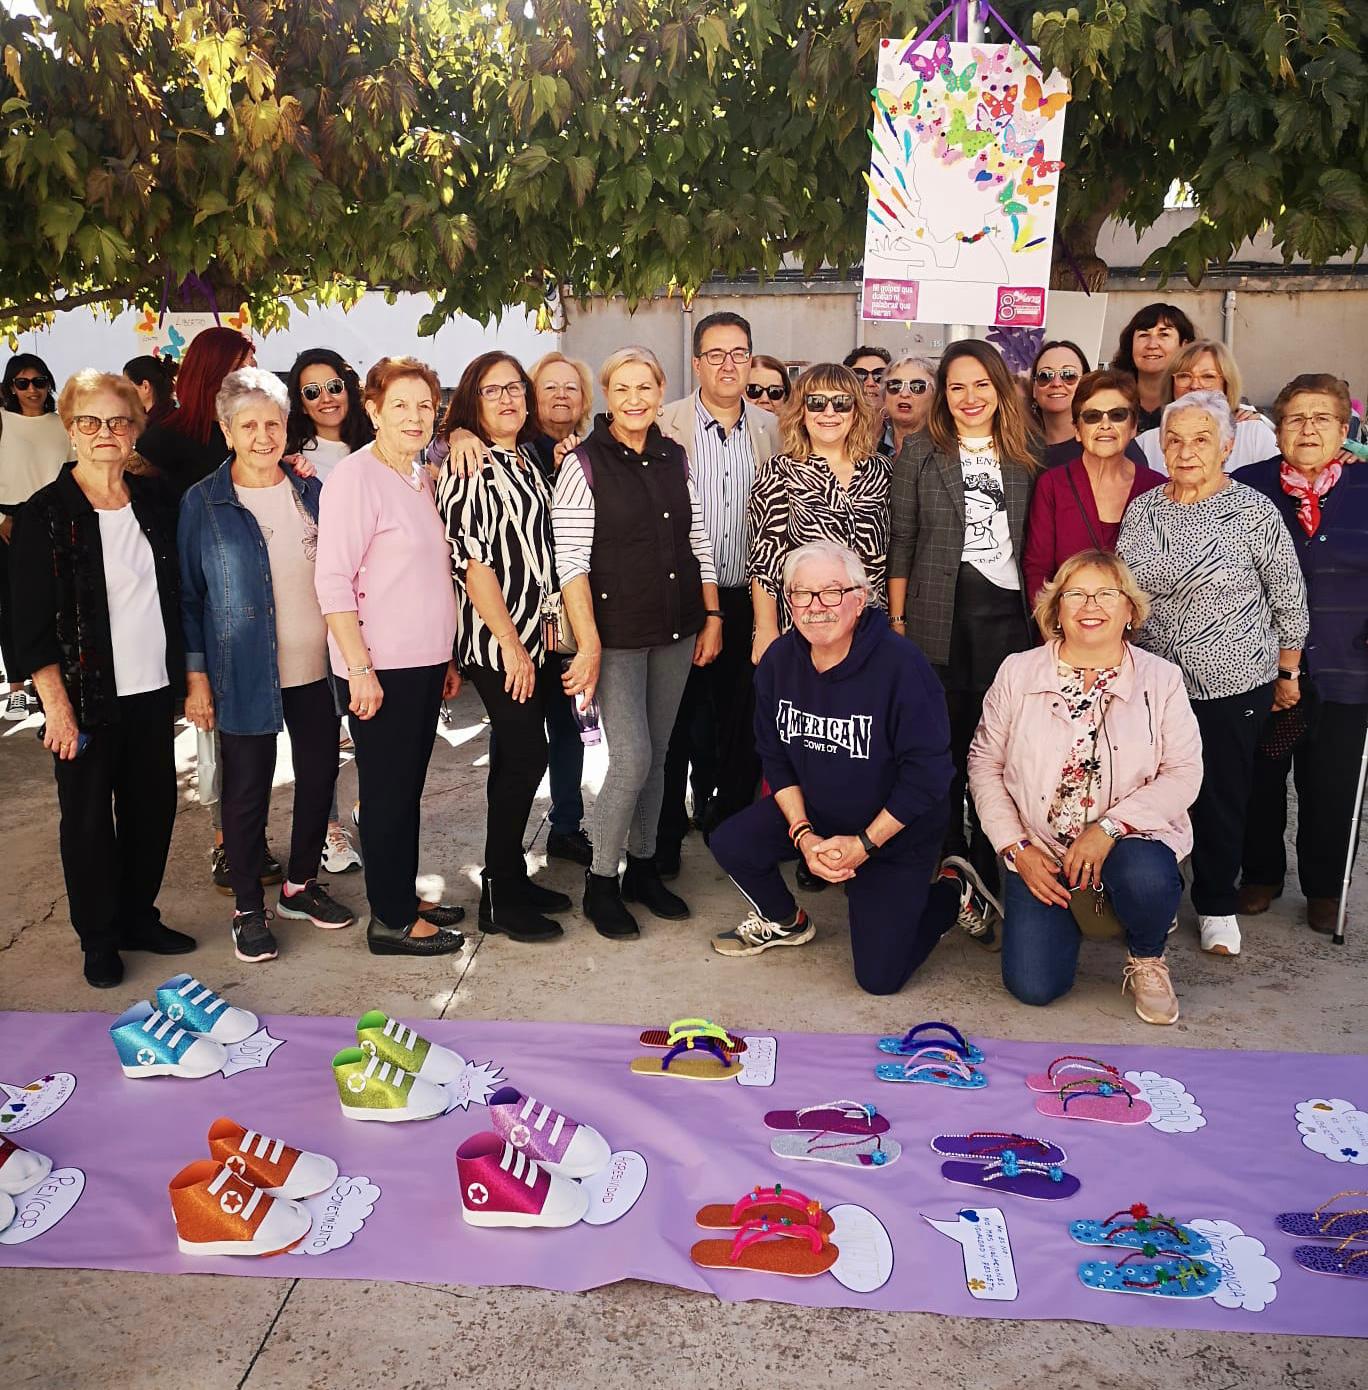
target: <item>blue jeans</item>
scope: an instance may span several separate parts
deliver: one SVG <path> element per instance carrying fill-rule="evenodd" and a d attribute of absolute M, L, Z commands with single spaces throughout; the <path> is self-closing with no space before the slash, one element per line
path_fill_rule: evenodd
<path fill-rule="evenodd" d="M 1003 984 L 1021 1002 L 1044 1006 L 1070 991 L 1075 981 L 1081 934 L 1069 908 L 1043 903 L 1033 896 L 1016 872 L 1005 872 L 1004 937 L 1001 961 Z M 1128 951 L 1135 958 L 1159 957 L 1164 953 L 1167 935 L 1182 895 L 1183 883 L 1173 851 L 1158 841 L 1128 836 L 1117 843 L 1103 864 L 1102 879 L 1117 916 L 1125 929 Z"/>

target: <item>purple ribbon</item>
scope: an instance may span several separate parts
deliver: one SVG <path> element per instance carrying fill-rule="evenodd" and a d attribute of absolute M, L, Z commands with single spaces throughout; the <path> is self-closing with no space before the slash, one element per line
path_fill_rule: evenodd
<path fill-rule="evenodd" d="M 993 5 L 990 0 L 978 0 L 981 16 L 991 16 L 1004 31 L 1010 40 L 1015 43 L 1044 75 L 1045 71 L 1042 63 L 1031 51 L 1026 43 Z M 956 0 L 963 10 L 963 22 L 967 30 L 967 15 L 969 0 Z"/>

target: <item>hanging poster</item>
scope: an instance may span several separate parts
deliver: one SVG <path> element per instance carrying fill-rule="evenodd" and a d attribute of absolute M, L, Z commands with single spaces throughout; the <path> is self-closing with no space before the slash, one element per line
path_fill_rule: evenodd
<path fill-rule="evenodd" d="M 1035 327 L 1044 325 L 1069 85 L 1058 71 L 1045 77 L 1031 54 L 1014 44 L 951 43 L 943 36 L 936 40 L 883 40 L 874 95 L 862 314 L 865 319 Z"/>

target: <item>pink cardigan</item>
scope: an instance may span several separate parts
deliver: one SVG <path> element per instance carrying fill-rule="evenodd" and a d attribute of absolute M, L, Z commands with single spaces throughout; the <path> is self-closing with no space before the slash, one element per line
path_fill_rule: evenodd
<path fill-rule="evenodd" d="M 322 613 L 356 611 L 373 666 L 379 671 L 445 664 L 452 659 L 457 617 L 451 567 L 451 549 L 435 506 L 432 483 L 425 470 L 418 490 L 380 460 L 368 446 L 341 460 L 328 476 L 321 494 L 315 585 Z M 330 635 L 329 646 L 333 671 L 345 679 L 348 664 Z"/>
<path fill-rule="evenodd" d="M 1128 643 L 1127 658 L 1105 700 L 1105 738 L 1098 742 L 1101 763 L 1098 813 L 1121 821 L 1138 833 L 1167 844 L 1180 860 L 1192 850 L 1192 833 L 1188 810 L 1200 791 L 1203 773 L 1200 733 L 1177 666 Z M 1074 735 L 1057 676 L 1059 642 L 1055 642 L 1007 657 L 985 699 L 982 718 L 968 754 L 968 778 L 978 816 L 991 843 L 1000 851 L 1025 838 L 1059 858 L 1066 848 L 1055 838 L 1046 818 Z"/>

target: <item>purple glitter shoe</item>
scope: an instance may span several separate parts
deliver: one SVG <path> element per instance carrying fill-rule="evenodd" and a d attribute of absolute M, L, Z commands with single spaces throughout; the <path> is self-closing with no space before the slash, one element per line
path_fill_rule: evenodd
<path fill-rule="evenodd" d="M 612 1153 L 605 1139 L 593 1128 L 578 1123 L 547 1105 L 510 1087 L 503 1087 L 489 1097 L 488 1108 L 491 1128 L 515 1149 L 534 1159 L 549 1172 L 568 1178 L 585 1178 L 597 1172 L 608 1163 Z"/>

